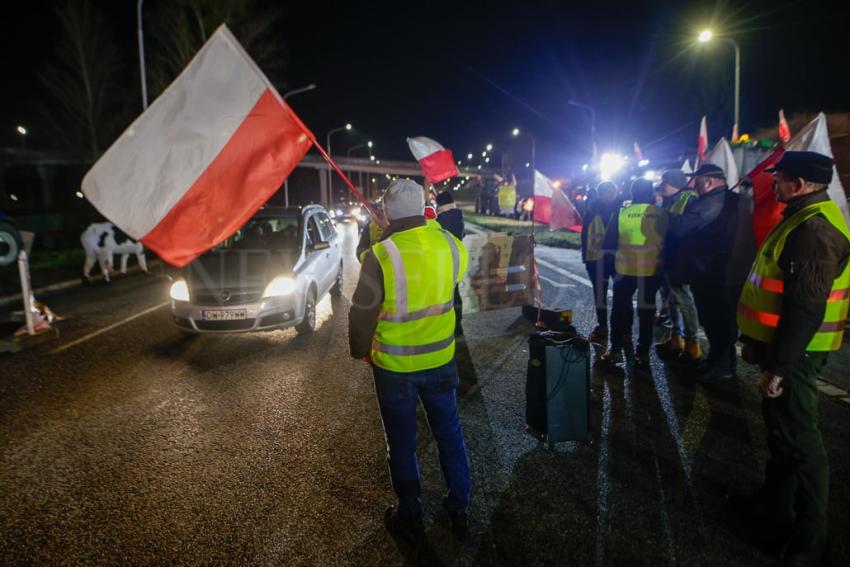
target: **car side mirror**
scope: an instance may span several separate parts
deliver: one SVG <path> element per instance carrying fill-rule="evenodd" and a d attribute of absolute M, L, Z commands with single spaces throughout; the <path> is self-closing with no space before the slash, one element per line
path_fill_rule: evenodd
<path fill-rule="evenodd" d="M 330 248 L 330 243 L 324 241 L 320 241 L 318 242 L 313 244 L 310 248 L 311 251 L 317 251 L 324 250 Z"/>

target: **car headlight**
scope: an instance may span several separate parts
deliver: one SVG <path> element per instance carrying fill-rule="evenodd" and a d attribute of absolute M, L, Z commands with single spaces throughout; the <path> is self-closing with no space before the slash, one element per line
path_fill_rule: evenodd
<path fill-rule="evenodd" d="M 295 280 L 289 277 L 281 276 L 275 278 L 269 283 L 264 292 L 263 297 L 272 297 L 289 295 L 295 292 L 296 286 Z"/>
<path fill-rule="evenodd" d="M 341 216 L 343 215 L 343 211 L 340 209 L 336 209 L 335 211 L 335 215 L 337 216 Z"/>
<path fill-rule="evenodd" d="M 176 301 L 181 301 L 188 302 L 190 299 L 188 287 L 184 280 L 179 280 L 174 282 L 171 286 L 170 291 L 170 298 Z"/>

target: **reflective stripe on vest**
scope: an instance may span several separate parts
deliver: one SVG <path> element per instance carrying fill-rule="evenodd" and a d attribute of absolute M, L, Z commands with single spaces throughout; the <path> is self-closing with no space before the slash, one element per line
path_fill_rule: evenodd
<path fill-rule="evenodd" d="M 673 202 L 669 209 L 669 213 L 672 215 L 680 215 L 684 214 L 687 205 L 692 198 L 696 197 L 696 192 L 686 189 L 682 189 L 679 193 L 675 202 Z"/>
<path fill-rule="evenodd" d="M 601 260 L 604 256 L 603 247 L 606 231 L 606 227 L 602 221 L 601 216 L 597 215 L 592 219 L 588 229 L 587 235 L 586 262 Z"/>
<path fill-rule="evenodd" d="M 393 234 L 372 248 L 383 272 L 384 297 L 371 350 L 372 362 L 382 368 L 397 372 L 414 372 L 442 366 L 453 358 L 455 317 L 453 310 L 454 288 L 466 270 L 468 257 L 464 246 L 451 234 L 430 223 L 424 226 Z"/>
<path fill-rule="evenodd" d="M 766 343 L 772 343 L 781 317 L 784 288 L 784 274 L 778 263 L 789 234 L 801 224 L 820 213 L 850 241 L 850 233 L 839 208 L 831 201 L 824 201 L 804 208 L 780 223 L 772 230 L 760 249 L 742 292 L 738 309 L 738 325 L 743 334 Z M 834 280 L 826 302 L 823 322 L 807 346 L 806 351 L 827 351 L 838 350 L 842 343 L 844 326 L 850 305 L 850 264 Z"/>
<path fill-rule="evenodd" d="M 643 204 L 633 204 L 621 209 L 618 216 L 619 243 L 615 256 L 615 268 L 618 274 L 622 275 L 643 277 L 652 276 L 658 273 L 661 259 L 661 253 L 667 228 L 667 212 L 655 205 Z"/>

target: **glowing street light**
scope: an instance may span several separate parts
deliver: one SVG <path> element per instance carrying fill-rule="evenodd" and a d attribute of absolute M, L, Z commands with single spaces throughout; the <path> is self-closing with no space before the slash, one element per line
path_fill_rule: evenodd
<path fill-rule="evenodd" d="M 611 179 L 621 170 L 627 159 L 620 155 L 612 153 L 603 153 L 600 158 L 598 167 L 601 180 L 603 181 Z"/>
<path fill-rule="evenodd" d="M 735 94 L 734 121 L 732 139 L 737 142 L 739 128 L 740 98 L 740 84 L 741 56 L 739 44 L 733 39 L 726 37 L 720 38 L 725 41 L 733 47 L 735 55 Z M 698 40 L 701 43 L 706 43 L 712 40 L 714 36 L 711 30 L 706 29 L 699 33 Z"/>
<path fill-rule="evenodd" d="M 519 136 L 520 134 L 520 129 L 518 128 L 513 128 L 512 132 L 512 136 L 515 137 Z"/>
<path fill-rule="evenodd" d="M 493 147 L 493 145 L 488 143 L 485 148 L 487 152 L 492 151 Z"/>
<path fill-rule="evenodd" d="M 472 153 L 468 153 L 467 155 L 467 159 L 470 160 L 472 160 L 474 156 L 473 155 Z"/>
<path fill-rule="evenodd" d="M 371 148 L 373 147 L 373 143 L 370 139 L 367 143 L 367 145 L 370 149 Z"/>
<path fill-rule="evenodd" d="M 24 136 L 27 134 L 27 130 L 24 126 L 20 125 L 18 125 L 16 129 L 17 131 L 20 135 Z"/>
<path fill-rule="evenodd" d="M 483 151 L 481 155 L 482 158 L 487 156 L 487 151 Z"/>
<path fill-rule="evenodd" d="M 485 157 L 485 163 L 489 163 L 490 159 L 489 157 Z"/>
<path fill-rule="evenodd" d="M 346 123 L 345 128 L 345 129 L 350 131 L 353 128 L 351 123 Z"/>
<path fill-rule="evenodd" d="M 17 125 L 16 130 L 21 137 L 20 139 L 21 141 L 21 147 L 22 149 L 26 147 L 26 136 L 28 132 L 26 128 L 22 125 Z"/>

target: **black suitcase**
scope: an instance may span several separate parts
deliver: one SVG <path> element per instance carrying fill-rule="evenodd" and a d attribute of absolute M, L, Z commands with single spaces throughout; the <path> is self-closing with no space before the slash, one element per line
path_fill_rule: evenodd
<path fill-rule="evenodd" d="M 589 404 L 590 382 L 589 343 L 575 332 L 535 331 L 529 337 L 529 357 L 526 386 L 526 415 L 527 431 L 541 441 L 552 445 L 559 442 L 585 440 L 589 439 Z"/>

